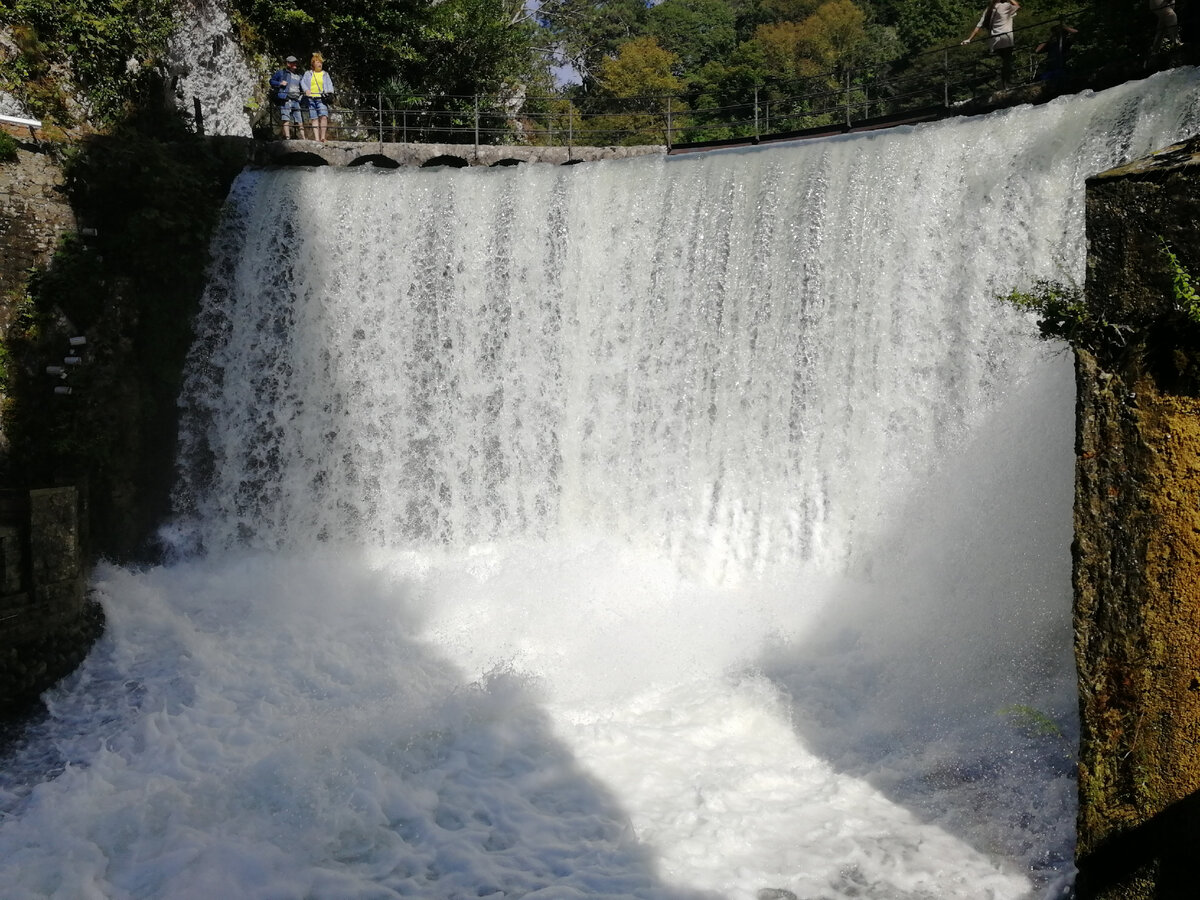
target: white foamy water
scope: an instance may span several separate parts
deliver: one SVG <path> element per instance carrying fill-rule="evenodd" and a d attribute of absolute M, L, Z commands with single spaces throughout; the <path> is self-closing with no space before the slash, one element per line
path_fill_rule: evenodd
<path fill-rule="evenodd" d="M 991 299 L 996 291 L 1084 271 L 1083 178 L 1200 127 L 1200 79 L 1191 69 L 1033 109 L 850 138 L 679 158 L 495 170 L 248 171 L 234 187 L 185 389 L 178 516 L 167 532 L 177 561 L 140 572 L 105 565 L 94 576 L 110 628 L 77 676 L 47 697 L 52 713 L 9 753 L 0 785 L 0 881 L 13 897 L 328 898 L 590 897 L 935 899 L 1060 897 L 1072 878 L 1075 712 L 1070 616 L 1073 389 L 1068 354 L 1034 339 L 1034 324 Z"/>

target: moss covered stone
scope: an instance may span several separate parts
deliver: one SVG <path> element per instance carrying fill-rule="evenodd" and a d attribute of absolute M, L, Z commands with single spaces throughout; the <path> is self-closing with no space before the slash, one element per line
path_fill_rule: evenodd
<path fill-rule="evenodd" d="M 1163 325 L 1179 318 L 1161 238 L 1168 240 L 1183 265 L 1200 272 L 1200 244 L 1193 226 L 1200 216 L 1200 141 L 1194 141 L 1090 180 L 1088 187 L 1089 252 L 1086 299 L 1095 316 L 1135 328 L 1139 340 L 1123 352 L 1099 356 L 1077 347 L 1077 453 L 1074 562 L 1076 653 L 1079 672 L 1081 727 L 1077 897 L 1112 900 L 1193 896 L 1193 850 L 1200 831 L 1200 811 L 1195 797 L 1200 785 L 1200 457 L 1200 381 L 1193 377 L 1198 348 L 1193 330 Z"/>

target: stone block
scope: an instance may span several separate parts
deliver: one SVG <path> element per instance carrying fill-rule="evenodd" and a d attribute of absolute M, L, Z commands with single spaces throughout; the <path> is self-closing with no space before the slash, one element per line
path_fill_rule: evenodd
<path fill-rule="evenodd" d="M 24 553 L 21 529 L 14 525 L 0 525 L 0 597 L 9 595 L 21 591 L 23 578 Z"/>
<path fill-rule="evenodd" d="M 76 578 L 80 573 L 79 528 L 77 510 L 77 494 L 73 487 L 30 490 L 30 558 L 32 579 L 35 585 L 50 585 Z"/>
<path fill-rule="evenodd" d="M 49 621 L 68 619 L 72 618 L 82 611 L 84 604 L 84 585 L 80 577 L 49 584 L 38 584 L 33 591 L 33 598 L 40 615 Z"/>

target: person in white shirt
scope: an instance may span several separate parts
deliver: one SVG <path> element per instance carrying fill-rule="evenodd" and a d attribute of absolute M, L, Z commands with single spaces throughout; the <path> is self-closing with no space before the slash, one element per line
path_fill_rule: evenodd
<path fill-rule="evenodd" d="M 1014 47 L 1013 20 L 1021 5 L 1015 0 L 991 0 L 971 34 L 961 43 L 969 44 L 978 33 L 986 27 L 989 33 L 989 50 L 997 55 L 1001 61 L 1001 87 L 1006 88 L 1011 84 L 1013 71 L 1013 51 Z"/>

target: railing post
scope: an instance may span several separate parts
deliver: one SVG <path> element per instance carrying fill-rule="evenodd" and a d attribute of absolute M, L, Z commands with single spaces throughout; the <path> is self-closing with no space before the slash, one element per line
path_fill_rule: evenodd
<path fill-rule="evenodd" d="M 944 72 L 943 85 L 944 91 L 943 104 L 947 109 L 950 105 L 949 96 L 949 49 L 943 50 L 944 60 Z"/>
<path fill-rule="evenodd" d="M 407 107 L 402 112 L 402 134 L 404 143 L 408 143 L 407 122 Z"/>
<path fill-rule="evenodd" d="M 672 145 L 672 106 L 671 104 L 672 98 L 668 95 L 666 110 L 666 146 L 669 151 Z"/>
<path fill-rule="evenodd" d="M 848 67 L 845 73 L 845 99 L 846 127 L 850 128 L 852 123 L 851 108 L 851 72 Z"/>
<path fill-rule="evenodd" d="M 759 114 L 759 104 L 758 87 L 756 86 L 754 90 L 754 135 L 756 142 L 760 137 Z"/>
<path fill-rule="evenodd" d="M 572 158 L 573 142 L 573 104 L 568 105 L 568 159 Z"/>
<path fill-rule="evenodd" d="M 478 160 L 479 150 L 479 94 L 474 94 L 474 146 L 475 156 Z"/>
<path fill-rule="evenodd" d="M 383 143 L 383 130 L 382 107 L 382 93 L 378 91 L 377 98 L 377 109 L 378 117 L 377 121 L 378 127 L 378 139 L 381 144 Z"/>

